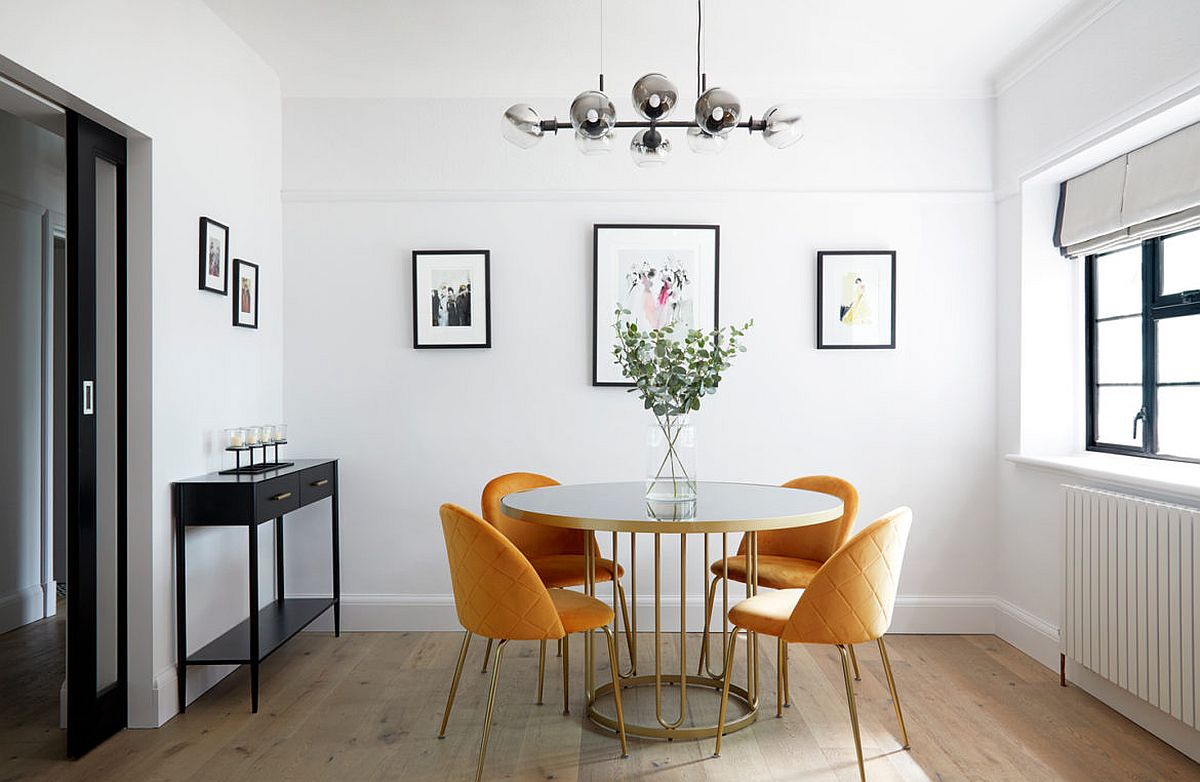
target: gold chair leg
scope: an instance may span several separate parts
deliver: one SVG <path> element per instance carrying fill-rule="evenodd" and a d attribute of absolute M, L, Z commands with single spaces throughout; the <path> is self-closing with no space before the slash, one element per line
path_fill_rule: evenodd
<path fill-rule="evenodd" d="M 900 729 L 903 743 L 903 749 L 910 750 L 910 744 L 902 713 L 900 700 L 898 695 L 890 662 L 882 635 L 877 641 L 886 677 Z"/>
<path fill-rule="evenodd" d="M 618 580 L 616 586 L 619 598 L 623 624 L 625 629 L 626 641 L 630 659 L 630 675 L 636 675 L 637 669 L 636 653 L 632 634 L 637 629 L 631 627 L 629 617 L 625 590 Z"/>
<path fill-rule="evenodd" d="M 464 636 L 452 681 L 438 736 L 439 739 L 443 739 L 455 698 L 457 689 L 472 635 L 470 631 L 465 631 Z"/>
<path fill-rule="evenodd" d="M 855 652 L 852 644 L 846 644 L 846 646 L 853 671 L 853 677 L 855 681 L 861 681 L 861 678 Z"/>
<path fill-rule="evenodd" d="M 790 656 L 788 643 L 784 642 L 783 647 L 783 674 L 784 696 L 784 708 L 791 708 L 790 691 L 790 678 L 789 674 L 790 668 Z"/>
<path fill-rule="evenodd" d="M 546 641 L 542 640 L 539 645 L 539 667 L 537 697 L 537 705 L 543 705 L 543 695 L 545 671 L 546 651 Z"/>
<path fill-rule="evenodd" d="M 735 624 L 731 629 L 728 645 L 725 651 L 725 664 L 723 674 L 723 682 L 722 695 L 718 718 L 718 722 L 715 747 L 713 757 L 719 757 L 724 728 L 728 697 L 732 674 L 732 668 L 737 636 L 740 630 Z M 747 644 L 751 643 L 747 638 Z"/>
<path fill-rule="evenodd" d="M 851 676 L 850 660 L 846 645 L 838 645 L 837 646 L 840 653 L 848 702 L 848 707 L 852 725 L 861 782 L 866 782 L 865 770 L 862 751 L 860 731 L 854 689 Z"/>
<path fill-rule="evenodd" d="M 705 671 L 705 667 L 709 660 L 710 632 L 709 626 L 711 621 L 711 617 L 715 602 L 715 595 L 717 584 L 721 579 L 718 575 L 712 579 L 705 601 L 705 609 L 702 639 L 699 657 L 697 675 L 702 676 Z"/>
<path fill-rule="evenodd" d="M 622 758 L 628 758 L 627 740 L 624 719 L 618 660 L 615 639 L 611 631 L 606 625 L 602 627 L 606 635 L 609 653 L 610 665 L 612 675 L 614 699 L 618 729 L 621 746 Z"/>
<path fill-rule="evenodd" d="M 785 651 L 785 644 L 781 636 L 777 640 L 777 709 L 776 718 L 781 718 L 783 706 L 785 685 L 784 680 L 784 672 L 786 664 Z"/>
<path fill-rule="evenodd" d="M 561 649 L 563 682 L 563 715 L 569 715 L 569 669 L 570 665 L 569 660 L 569 635 L 565 635 L 561 640 L 560 645 Z"/>
<path fill-rule="evenodd" d="M 493 646 L 493 639 L 489 638 L 486 647 L 481 670 L 481 673 L 487 673 L 489 658 L 490 658 Z"/>
<path fill-rule="evenodd" d="M 490 688 L 485 713 L 476 777 L 476 782 L 481 782 L 482 774 L 489 737 L 503 652 L 508 642 L 507 640 L 501 640 L 496 648 Z"/>

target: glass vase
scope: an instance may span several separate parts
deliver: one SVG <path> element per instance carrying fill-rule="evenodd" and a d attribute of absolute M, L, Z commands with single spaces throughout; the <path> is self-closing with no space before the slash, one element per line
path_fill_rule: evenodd
<path fill-rule="evenodd" d="M 646 499 L 653 502 L 688 502 L 696 499 L 696 453 L 694 428 L 686 415 L 656 417 L 656 423 L 649 425 L 647 432 L 647 448 Z"/>

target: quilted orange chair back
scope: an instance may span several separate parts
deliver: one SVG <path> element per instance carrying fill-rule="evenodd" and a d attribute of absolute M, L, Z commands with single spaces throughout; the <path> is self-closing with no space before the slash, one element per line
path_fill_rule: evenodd
<path fill-rule="evenodd" d="M 779 530 L 765 531 L 758 533 L 759 554 L 781 556 L 825 562 L 849 539 L 857 513 L 859 500 L 857 491 L 853 485 L 844 479 L 832 476 L 817 475 L 796 478 L 782 485 L 786 488 L 806 490 L 837 496 L 843 503 L 844 511 L 842 517 L 826 523 Z M 744 554 L 745 540 L 744 536 L 737 553 Z"/>
<path fill-rule="evenodd" d="M 583 554 L 586 536 L 583 530 L 561 529 L 513 519 L 503 514 L 501 507 L 501 499 L 511 493 L 537 488 L 560 485 L 558 481 L 546 476 L 528 472 L 515 472 L 496 477 L 487 484 L 482 492 L 481 505 L 484 518 L 516 545 L 525 556 L 531 559 L 558 554 Z"/>
<path fill-rule="evenodd" d="M 820 568 L 798 602 L 781 636 L 788 642 L 838 644 L 855 644 L 874 640 L 887 632 L 892 618 L 899 577 L 912 518 L 911 510 L 901 506 L 872 523 L 853 538 Z"/>
<path fill-rule="evenodd" d="M 514 640 L 560 639 L 565 633 L 558 613 L 545 586 L 535 570 L 517 548 L 497 530 L 478 516 L 454 504 L 443 504 L 440 510 L 458 618 L 465 630 L 490 638 Z"/>

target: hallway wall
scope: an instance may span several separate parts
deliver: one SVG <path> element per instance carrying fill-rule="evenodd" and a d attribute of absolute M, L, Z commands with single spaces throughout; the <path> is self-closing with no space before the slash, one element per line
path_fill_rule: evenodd
<path fill-rule="evenodd" d="M 42 569 L 41 467 L 42 330 L 42 217 L 46 210 L 64 212 L 65 184 L 65 150 L 63 140 L 44 129 L 0 110 L 0 432 L 4 433 L 0 443 L 0 634 L 43 617 L 44 593 L 54 593 L 52 574 Z"/>

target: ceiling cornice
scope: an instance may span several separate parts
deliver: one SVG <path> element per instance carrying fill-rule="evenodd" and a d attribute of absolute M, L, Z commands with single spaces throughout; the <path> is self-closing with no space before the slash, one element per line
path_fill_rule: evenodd
<path fill-rule="evenodd" d="M 997 70 L 994 79 L 994 94 L 999 97 L 1041 64 L 1073 40 L 1123 0 L 1081 0 L 1056 14 L 1036 30 L 1033 35 L 1009 55 Z"/>

